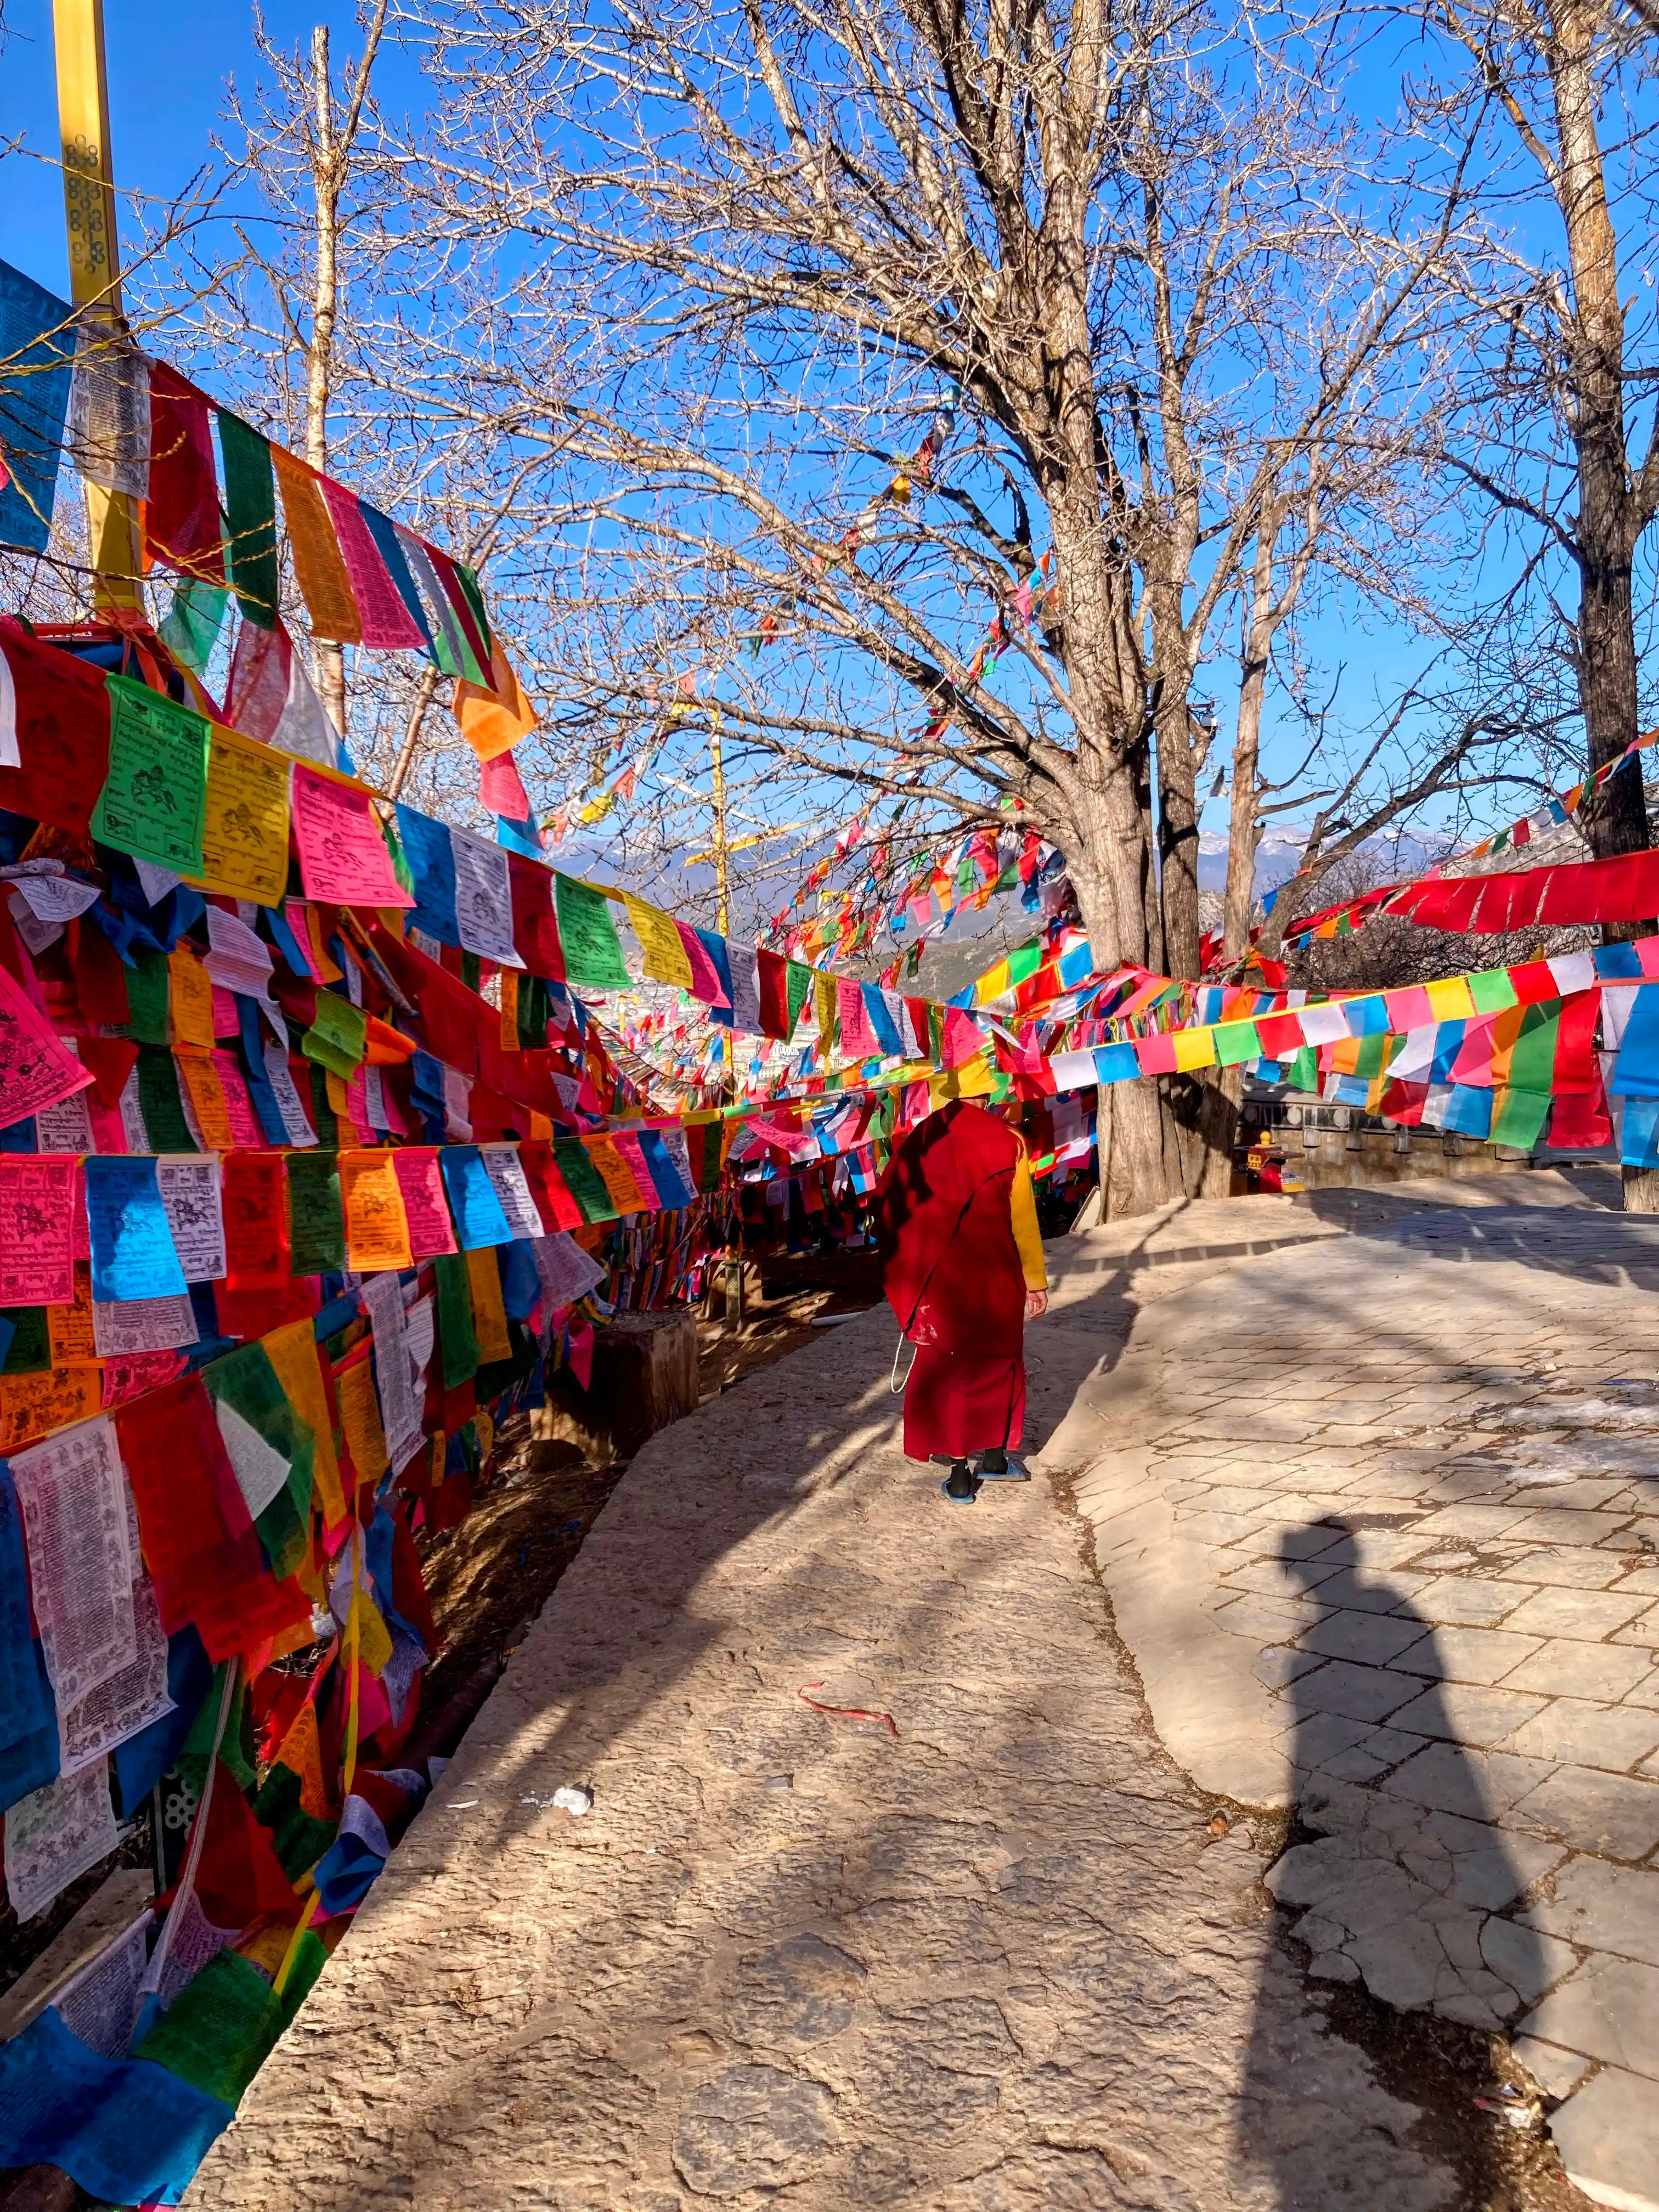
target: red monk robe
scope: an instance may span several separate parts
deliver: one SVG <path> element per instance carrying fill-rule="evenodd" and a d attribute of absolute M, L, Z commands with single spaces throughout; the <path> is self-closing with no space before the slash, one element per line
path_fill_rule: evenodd
<path fill-rule="evenodd" d="M 963 1460 L 969 1455 L 1018 1445 L 1024 1419 L 1024 1323 L 1046 1304 L 1046 1274 L 1025 1147 L 1013 1129 L 980 1106 L 958 1099 L 915 1127 L 896 1148 L 877 1189 L 875 1204 L 885 1292 L 904 1334 L 918 1347 L 905 1393 L 904 1449 L 910 1458 Z"/>

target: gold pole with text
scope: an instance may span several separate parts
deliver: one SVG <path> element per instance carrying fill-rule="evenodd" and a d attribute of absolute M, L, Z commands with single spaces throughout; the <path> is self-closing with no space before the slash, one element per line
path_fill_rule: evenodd
<path fill-rule="evenodd" d="M 110 144 L 102 0 L 53 0 L 53 23 L 71 297 L 85 324 L 105 325 L 112 338 L 126 335 L 120 288 L 119 251 Z M 143 609 L 137 505 L 125 495 L 88 483 L 86 488 L 95 608 Z"/>

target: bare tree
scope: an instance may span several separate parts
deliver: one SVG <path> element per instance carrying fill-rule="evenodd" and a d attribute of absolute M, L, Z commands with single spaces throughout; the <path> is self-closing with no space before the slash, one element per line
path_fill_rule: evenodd
<path fill-rule="evenodd" d="M 594 516 L 548 596 L 571 644 L 562 665 L 599 763 L 647 739 L 677 680 L 740 746 L 787 765 L 796 787 L 907 803 L 906 837 L 1017 821 L 1061 846 L 1098 960 L 1198 968 L 1197 788 L 1214 732 L 1193 693 L 1270 507 L 1310 448 L 1346 456 L 1421 404 L 1432 275 L 1468 250 L 1455 175 L 1428 216 L 1371 220 L 1354 135 L 1312 71 L 1270 50 L 1248 17 L 1152 0 L 988 14 L 844 0 L 826 14 L 790 0 L 592 10 L 574 0 L 477 10 L 426 0 L 437 125 L 399 169 L 426 228 L 509 270 L 514 347 L 474 343 L 448 364 L 443 404 L 525 444 L 555 438 Z M 1199 1171 L 1178 1127 L 1196 1102 L 1147 1083 L 1102 1097 L 1110 1210 L 1164 1203 Z M 1310 521 L 1361 528 L 1352 468 Z M 960 413 L 943 449 L 916 435 L 954 392 Z M 574 333 L 553 377 L 527 330 Z"/>
<path fill-rule="evenodd" d="M 1632 314 L 1654 281 L 1640 266 L 1650 244 L 1658 169 L 1637 89 L 1651 73 L 1653 25 L 1648 11 L 1619 0 L 1486 0 L 1474 7 L 1424 0 L 1419 20 L 1432 36 L 1426 70 L 1409 88 L 1413 113 L 1425 131 L 1464 137 L 1476 117 L 1493 128 L 1480 187 L 1511 226 L 1509 252 L 1484 268 L 1498 281 L 1473 298 L 1478 355 L 1443 460 L 1518 527 L 1528 564 L 1549 592 L 1542 618 L 1562 621 L 1583 718 L 1587 765 L 1591 770 L 1621 754 L 1638 731 L 1638 646 L 1634 578 L 1637 550 L 1659 509 L 1659 416 L 1632 448 L 1632 394 L 1650 399 L 1659 367 L 1653 302 Z M 1586 821 L 1595 852 L 1604 855 L 1644 848 L 1650 841 L 1638 778 L 1613 778 Z M 1577 585 L 1577 610 L 1564 614 L 1553 579 L 1564 568 Z"/>
<path fill-rule="evenodd" d="M 1527 579 L 1542 587 L 1541 623 L 1559 632 L 1573 674 L 1589 769 L 1619 757 L 1641 726 L 1637 554 L 1659 510 L 1659 413 L 1635 434 L 1659 374 L 1652 270 L 1645 268 L 1659 177 L 1643 88 L 1650 91 L 1656 15 L 1644 0 L 1421 0 L 1413 12 L 1429 35 L 1428 64 L 1409 90 L 1415 118 L 1427 132 L 1467 133 L 1471 116 L 1492 118 L 1492 139 L 1483 191 L 1512 228 L 1504 281 L 1473 298 L 1477 364 L 1443 458 L 1518 533 Z M 1650 831 L 1639 777 L 1628 773 L 1611 779 L 1586 811 L 1585 829 L 1599 857 L 1646 848 Z M 1659 1211 L 1659 1174 L 1626 1170 L 1626 1206 Z M 1631 934 L 1631 925 L 1608 925 L 1608 936 Z"/>

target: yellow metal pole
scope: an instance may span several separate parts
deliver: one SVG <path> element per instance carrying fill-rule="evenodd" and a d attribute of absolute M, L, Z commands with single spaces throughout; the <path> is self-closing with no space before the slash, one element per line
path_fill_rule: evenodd
<path fill-rule="evenodd" d="M 710 736 L 714 826 L 714 854 L 716 874 L 718 931 L 723 937 L 729 935 L 729 890 L 727 864 L 726 807 L 720 726 L 717 717 L 713 722 Z M 741 1328 L 744 1322 L 743 1245 L 741 1213 L 738 1215 L 735 1247 L 729 1241 L 726 1270 L 726 1322 Z M 735 1067 L 735 1030 L 726 1039 L 722 1090 L 734 1103 L 738 1094 Z"/>
<path fill-rule="evenodd" d="M 120 288 L 118 239 L 110 146 L 102 0 L 54 0 L 53 11 L 60 133 L 72 300 L 87 321 L 106 324 L 112 337 L 126 334 Z M 94 580 L 94 603 L 97 608 L 142 609 L 137 516 L 134 503 L 125 495 L 88 483 L 85 488 Z"/>
<path fill-rule="evenodd" d="M 711 731 L 711 755 L 714 821 L 714 850 L 716 875 L 717 901 L 717 928 L 722 936 L 729 934 L 729 915 L 726 792 L 723 768 L 721 732 L 717 720 Z"/>

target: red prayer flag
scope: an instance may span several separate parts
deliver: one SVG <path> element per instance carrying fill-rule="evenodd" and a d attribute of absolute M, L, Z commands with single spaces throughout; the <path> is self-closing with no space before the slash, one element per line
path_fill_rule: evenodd
<path fill-rule="evenodd" d="M 146 554 L 189 574 L 222 584 L 224 579 L 223 550 L 209 402 L 174 370 L 160 361 L 149 363 L 151 439 L 148 496 L 143 511 Z"/>

